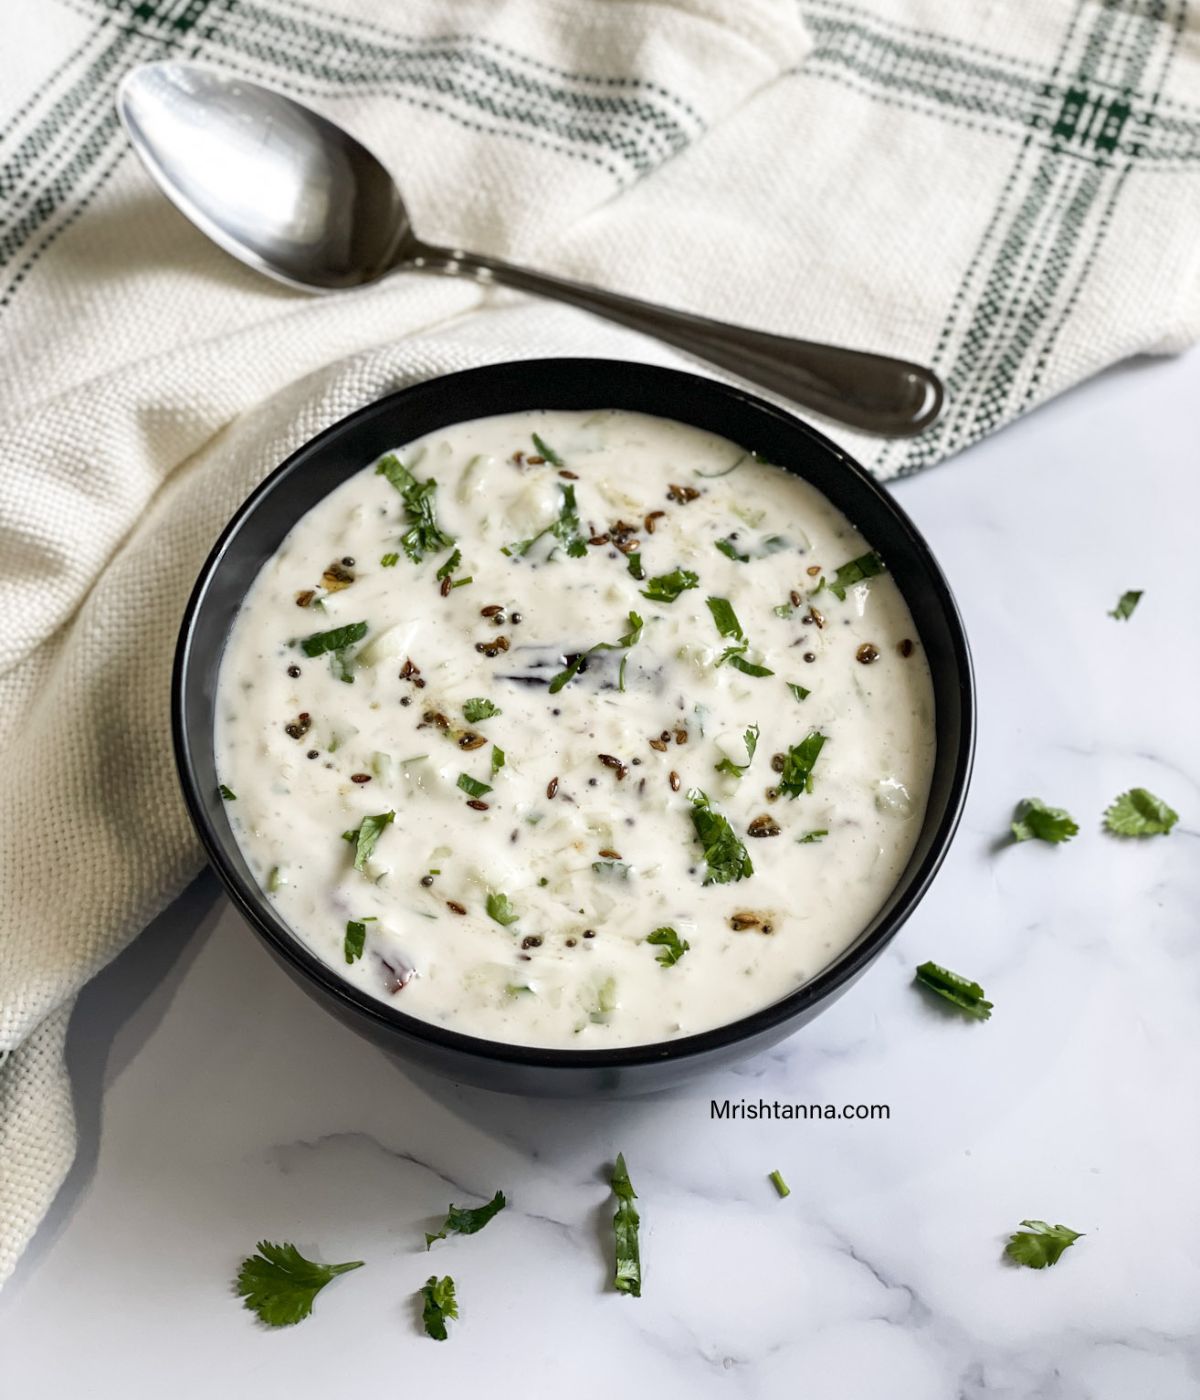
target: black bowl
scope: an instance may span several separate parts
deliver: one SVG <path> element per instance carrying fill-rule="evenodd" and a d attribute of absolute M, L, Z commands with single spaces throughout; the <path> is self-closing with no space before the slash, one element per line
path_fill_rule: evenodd
<path fill-rule="evenodd" d="M 183 619 L 173 679 L 173 726 L 178 768 L 187 805 L 206 852 L 231 899 L 290 974 L 313 996 L 354 1029 L 416 1064 L 475 1085 L 510 1092 L 563 1095 L 644 1093 L 764 1049 L 808 1021 L 849 987 L 876 958 L 915 908 L 945 856 L 963 807 L 975 744 L 973 680 L 967 641 L 951 590 L 923 538 L 889 493 L 834 444 L 787 412 L 739 389 L 691 374 L 626 362 L 590 359 L 551 359 L 500 364 L 442 377 L 393 394 L 343 419 L 297 451 L 262 483 L 237 512 L 205 563 Z M 256 575 L 300 517 L 334 488 L 387 450 L 458 421 L 530 409 L 632 410 L 674 419 L 719 434 L 802 477 L 827 496 L 880 551 L 910 608 L 931 668 L 935 699 L 937 752 L 925 819 L 914 852 L 886 903 L 851 947 L 805 985 L 776 1003 L 726 1026 L 664 1043 L 603 1050 L 576 1051 L 509 1045 L 455 1032 L 412 1017 L 346 983 L 292 934 L 262 895 L 234 839 L 219 792 L 213 745 L 216 687 L 221 654 L 237 612 Z"/>

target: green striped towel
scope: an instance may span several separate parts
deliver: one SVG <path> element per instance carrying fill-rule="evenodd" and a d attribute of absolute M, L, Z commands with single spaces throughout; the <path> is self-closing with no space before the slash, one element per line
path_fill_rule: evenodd
<path fill-rule="evenodd" d="M 198 869 L 200 857 L 175 791 L 164 702 L 174 634 L 187 588 L 220 525 L 256 481 L 303 438 L 371 398 L 418 378 L 484 361 L 547 353 L 596 353 L 679 362 L 663 349 L 568 310 L 447 281 L 405 276 L 345 297 L 310 299 L 252 275 L 210 245 L 158 195 L 127 149 L 112 107 L 115 84 L 134 63 L 180 55 L 284 87 L 354 129 L 399 175 L 422 233 L 747 324 L 931 361 L 950 390 L 944 420 L 919 440 L 887 444 L 831 429 L 885 479 L 934 463 L 1079 380 L 1128 355 L 1181 349 L 1200 329 L 1200 21 L 1182 0 L 405 0 L 6 0 L 0 49 L 0 418 L 6 430 L 0 501 L 0 957 L 0 1282 L 11 1270 L 70 1164 L 75 1139 L 62 1044 L 74 995 Z"/>

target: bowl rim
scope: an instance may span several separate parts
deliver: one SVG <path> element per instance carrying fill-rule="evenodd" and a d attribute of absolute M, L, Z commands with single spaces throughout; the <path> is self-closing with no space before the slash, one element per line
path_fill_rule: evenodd
<path fill-rule="evenodd" d="M 376 399 L 329 425 L 295 449 L 254 488 L 225 525 L 201 568 L 181 619 L 171 680 L 171 726 L 177 773 L 191 822 L 227 896 L 253 930 L 292 971 L 313 982 L 337 1004 L 387 1034 L 492 1064 L 562 1071 L 606 1070 L 697 1059 L 768 1034 L 835 998 L 881 953 L 917 906 L 943 863 L 963 813 L 974 758 L 976 731 L 975 681 L 970 651 L 961 615 L 945 575 L 919 529 L 889 491 L 842 448 L 790 411 L 734 384 L 689 372 L 623 359 L 560 356 L 493 363 L 429 378 Z M 186 719 L 187 684 L 192 673 L 194 633 L 210 587 L 231 544 L 275 486 L 309 456 L 362 421 L 428 394 L 467 395 L 472 385 L 505 375 L 546 373 L 566 366 L 595 375 L 598 411 L 605 407 L 603 375 L 637 375 L 676 389 L 722 397 L 769 417 L 782 429 L 801 436 L 833 458 L 871 494 L 897 530 L 902 531 L 928 577 L 950 634 L 962 724 L 945 807 L 919 866 L 911 873 L 900 899 L 869 937 L 863 936 L 808 981 L 775 1002 L 728 1023 L 671 1040 L 608 1048 L 579 1049 L 516 1044 L 453 1030 L 402 1011 L 349 984 L 276 915 L 258 886 L 244 880 L 227 856 L 225 844 L 209 820 L 195 766 L 196 747 Z M 477 414 L 450 419 L 446 427 L 486 415 Z M 687 419 L 664 413 L 657 415 L 684 423 Z"/>

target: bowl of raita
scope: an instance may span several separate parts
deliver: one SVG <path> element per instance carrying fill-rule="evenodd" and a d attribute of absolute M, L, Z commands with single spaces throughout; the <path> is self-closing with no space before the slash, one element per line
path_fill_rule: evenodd
<path fill-rule="evenodd" d="M 180 634 L 173 703 L 179 768 L 189 808 L 212 864 L 234 902 L 287 970 L 342 1019 L 413 1062 L 488 1088 L 537 1093 L 640 1092 L 766 1047 L 810 1018 L 861 975 L 917 905 L 947 850 L 964 801 L 973 747 L 973 682 L 965 634 L 947 582 L 922 537 L 892 496 L 829 440 L 782 409 L 717 381 L 635 363 L 565 359 L 496 365 L 427 382 L 366 406 L 305 445 L 265 480 L 228 525 L 200 576 Z"/>

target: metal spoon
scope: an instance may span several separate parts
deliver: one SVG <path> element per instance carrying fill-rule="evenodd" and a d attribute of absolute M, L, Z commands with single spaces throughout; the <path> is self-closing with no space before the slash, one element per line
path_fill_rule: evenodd
<path fill-rule="evenodd" d="M 645 333 L 828 416 L 866 431 L 897 436 L 917 434 L 935 421 L 942 407 L 943 388 L 932 370 L 890 357 L 794 339 L 721 323 L 508 264 L 489 257 L 425 244 L 413 231 L 397 185 L 377 159 L 342 128 L 281 93 L 189 63 L 167 61 L 135 67 L 120 83 L 118 112 L 137 153 L 166 196 L 207 235 L 239 260 L 285 283 L 313 291 L 334 291 L 368 284 L 393 271 L 415 269 L 466 276 L 561 300 Z"/>

